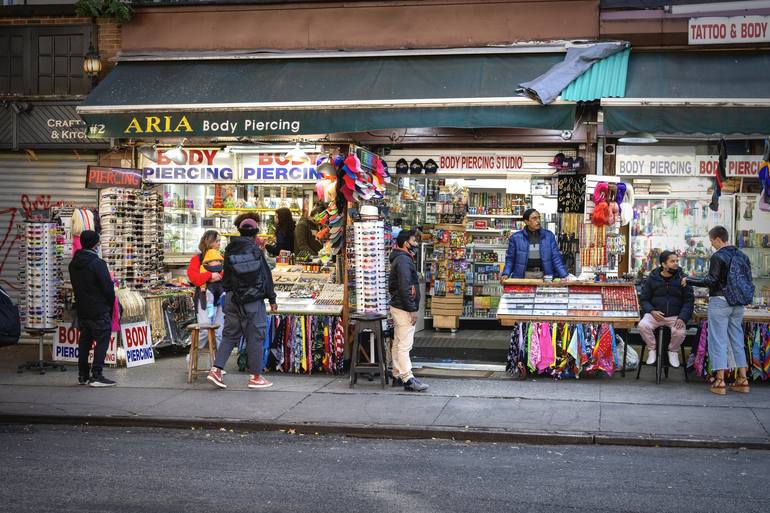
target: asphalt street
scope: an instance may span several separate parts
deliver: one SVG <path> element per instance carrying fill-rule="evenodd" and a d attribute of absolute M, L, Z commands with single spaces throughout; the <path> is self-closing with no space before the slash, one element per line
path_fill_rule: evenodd
<path fill-rule="evenodd" d="M 431 440 L 379 440 L 283 433 L 243 433 L 220 431 L 26 425 L 0 425 L 0 505 L 7 512 L 105 512 L 136 513 L 208 511 L 239 512 L 320 512 L 343 511 L 390 512 L 432 512 L 645 511 L 668 512 L 767 511 L 770 459 L 766 451 L 650 448 L 603 446 L 535 446 Z"/>

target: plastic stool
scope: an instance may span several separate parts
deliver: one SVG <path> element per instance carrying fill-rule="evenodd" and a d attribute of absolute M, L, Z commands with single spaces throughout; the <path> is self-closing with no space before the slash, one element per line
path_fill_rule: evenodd
<path fill-rule="evenodd" d="M 388 384 L 388 375 L 386 369 L 386 355 L 382 327 L 382 321 L 388 317 L 382 314 L 351 314 L 350 319 L 354 321 L 353 334 L 353 345 L 351 358 L 350 379 L 350 388 L 354 387 L 360 374 L 371 374 L 378 373 L 380 376 L 382 389 Z M 360 334 L 369 333 L 369 343 L 368 362 L 364 363 L 359 361 L 362 351 L 360 344 Z M 378 356 L 375 362 L 375 352 Z"/>
<path fill-rule="evenodd" d="M 221 326 L 217 324 L 192 324 L 187 327 L 191 334 L 191 343 L 189 355 L 187 383 L 192 383 L 193 379 L 197 379 L 198 373 L 209 372 L 213 367 L 216 354 L 216 330 Z M 198 370 L 198 360 L 200 351 L 208 353 L 210 365 L 208 370 Z M 199 349 L 200 330 L 208 330 L 207 343 L 207 348 Z"/>

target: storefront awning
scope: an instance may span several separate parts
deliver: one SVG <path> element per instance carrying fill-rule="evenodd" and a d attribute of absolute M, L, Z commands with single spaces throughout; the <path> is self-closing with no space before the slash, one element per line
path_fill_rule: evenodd
<path fill-rule="evenodd" d="M 770 85 L 767 78 L 767 71 L 770 67 L 770 53 L 724 52 L 665 53 L 632 53 L 629 63 L 625 98 L 603 99 L 604 124 L 609 133 L 628 132 L 647 132 L 663 134 L 702 134 L 706 135 L 753 134 L 770 134 Z"/>
<path fill-rule="evenodd" d="M 565 101 L 545 107 L 515 92 L 518 84 L 541 74 L 564 58 L 562 53 L 494 53 L 478 55 L 397 56 L 350 58 L 241 59 L 122 62 L 97 86 L 77 111 L 93 132 L 114 137 L 208 137 L 317 134 L 420 127 L 485 128 L 501 127 L 556 129 L 574 129 L 575 105 Z"/>

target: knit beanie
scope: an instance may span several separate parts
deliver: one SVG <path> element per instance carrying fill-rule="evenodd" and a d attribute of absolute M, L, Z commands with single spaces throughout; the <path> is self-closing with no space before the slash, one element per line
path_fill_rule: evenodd
<path fill-rule="evenodd" d="M 100 241 L 100 237 L 95 231 L 91 230 L 83 230 L 80 235 L 80 240 L 81 244 L 84 249 L 93 249 Z"/>

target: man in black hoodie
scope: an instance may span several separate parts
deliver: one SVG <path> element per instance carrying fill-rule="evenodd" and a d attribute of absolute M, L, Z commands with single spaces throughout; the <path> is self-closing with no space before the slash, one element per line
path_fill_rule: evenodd
<path fill-rule="evenodd" d="M 644 315 L 638 326 L 642 338 L 647 346 L 649 353 L 646 364 L 651 365 L 657 362 L 656 348 L 657 342 L 653 332 L 657 327 L 668 326 L 671 330 L 671 337 L 668 355 L 671 367 L 679 367 L 678 351 L 686 337 L 686 324 L 692 316 L 694 305 L 694 296 L 692 287 L 682 284 L 683 275 L 679 265 L 679 257 L 671 251 L 663 251 L 659 257 L 660 267 L 653 270 L 649 277 L 644 282 L 640 296 L 640 302 Z"/>
<path fill-rule="evenodd" d="M 115 386 L 115 382 L 104 377 L 102 371 L 111 336 L 112 316 L 115 300 L 114 286 L 106 262 L 99 257 L 96 248 L 101 240 L 95 231 L 87 230 L 81 233 L 80 240 L 83 248 L 76 252 L 69 265 L 69 273 L 74 293 L 77 314 L 80 331 L 78 364 L 79 368 L 79 384 L 100 387 Z M 93 341 L 96 341 L 93 362 L 89 370 L 88 358 Z"/>
<path fill-rule="evenodd" d="M 415 233 L 410 230 L 402 230 L 395 239 L 397 247 L 392 250 L 390 256 L 391 267 L 389 281 L 390 309 L 394 322 L 394 338 L 391 351 L 392 355 L 393 377 L 394 386 L 402 384 L 407 391 L 424 391 L 428 389 L 428 385 L 422 383 L 413 376 L 410 355 L 414 340 L 415 328 L 420 299 L 419 282 L 413 252 L 417 245 Z"/>
<path fill-rule="evenodd" d="M 247 358 L 250 376 L 246 386 L 251 389 L 269 388 L 273 384 L 262 376 L 263 344 L 265 337 L 267 318 L 265 299 L 269 301 L 271 312 L 277 312 L 276 297 L 271 273 L 262 250 L 255 244 L 259 226 L 251 214 L 244 214 L 235 219 L 240 236 L 231 238 L 225 250 L 223 273 L 223 287 L 226 293 L 224 309 L 225 321 L 221 343 L 218 349 L 214 365 L 207 378 L 211 383 L 220 388 L 228 388 L 223 379 L 222 371 L 234 347 L 237 347 L 242 337 L 246 340 Z"/>

